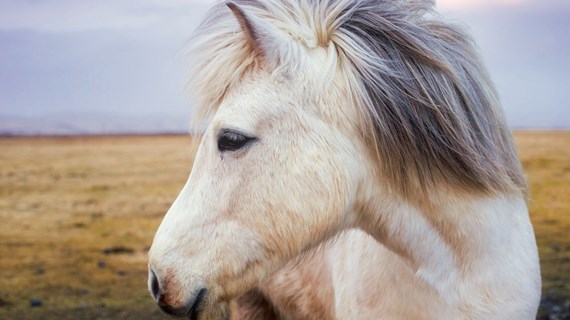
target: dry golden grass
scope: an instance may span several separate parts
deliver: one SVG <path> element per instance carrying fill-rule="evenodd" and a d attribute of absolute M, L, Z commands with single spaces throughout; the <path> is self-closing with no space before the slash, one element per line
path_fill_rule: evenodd
<path fill-rule="evenodd" d="M 526 132 L 516 132 L 515 137 L 523 165 L 528 177 L 530 189 L 530 213 L 534 226 L 540 252 L 543 281 L 543 297 L 558 300 L 570 299 L 570 131 L 548 132 Z"/>
<path fill-rule="evenodd" d="M 158 224 L 185 181 L 192 164 L 189 137 L 99 137 L 95 138 L 10 138 L 0 139 L 0 246 L 0 319 L 7 318 L 50 318 L 122 319 L 163 318 L 146 292 L 146 253 Z M 105 249 L 122 247 L 133 253 L 105 254 Z M 43 300 L 43 307 L 29 308 L 31 298 Z"/>
<path fill-rule="evenodd" d="M 185 181 L 192 164 L 191 138 L 179 136 L 152 137 L 3 138 L 0 141 L 0 319 L 164 319 L 146 292 L 146 253 L 158 224 Z M 529 177 L 531 188 L 531 213 L 538 237 L 547 294 L 569 297 L 570 259 L 570 214 L 570 132 L 518 132 L 516 136 L 522 160 Z M 42 307 L 30 307 L 30 299 L 41 299 Z M 104 250 L 113 248 L 127 252 L 106 254 Z"/>

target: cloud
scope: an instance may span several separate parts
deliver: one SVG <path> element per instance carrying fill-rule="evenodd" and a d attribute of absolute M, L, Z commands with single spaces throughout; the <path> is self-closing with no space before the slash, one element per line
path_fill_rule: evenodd
<path fill-rule="evenodd" d="M 186 75 L 184 54 L 188 39 L 210 5 L 201 1 L 162 1 L 158 0 L 116 1 L 77 1 L 65 0 L 43 1 L 15 1 L 7 0 L 3 5 L 0 14 L 0 109 L 5 113 L 25 115 L 75 110 L 129 113 L 160 111 L 179 114 L 189 110 L 187 100 L 182 91 Z"/>
<path fill-rule="evenodd" d="M 526 8 L 528 9 L 539 10 L 555 8 L 570 8 L 570 1 L 564 0 L 436 0 L 437 7 L 445 11 L 451 10 L 452 11 L 471 11 L 475 10 L 498 9 Z"/>
<path fill-rule="evenodd" d="M 207 6 L 209 1 L 205 0 L 192 1 L 174 0 L 165 1 L 155 0 L 140 0 L 136 1 L 122 0 L 81 1 L 69 0 L 37 1 L 4 0 L 0 14 L 0 30 L 31 30 L 41 32 L 64 33 L 111 29 L 137 29 L 169 23 L 174 19 L 191 16 L 194 10 Z"/>
<path fill-rule="evenodd" d="M 514 6 L 523 4 L 529 2 L 529 0 L 437 0 L 436 2 L 439 7 L 443 9 L 470 9 L 479 7 L 500 6 Z"/>
<path fill-rule="evenodd" d="M 514 7 L 491 7 L 468 11 L 457 11 L 451 15 L 468 26 L 475 38 L 499 92 L 508 121 L 512 126 L 522 128 L 570 128 L 570 111 L 568 104 L 570 93 L 567 89 L 570 70 L 570 44 L 567 40 L 567 30 L 570 30 L 570 9 L 569 2 L 557 1 L 547 1 L 539 3 L 534 2 Z"/>
<path fill-rule="evenodd" d="M 186 73 L 185 46 L 189 37 L 213 1 L 207 0 L 111 0 L 86 1 L 66 0 L 3 0 L 0 14 L 0 111 L 16 115 L 33 115 L 74 110 L 130 114 L 160 112 L 167 114 L 182 114 L 191 109 L 182 91 Z M 464 11 L 458 3 L 449 16 L 466 23 L 473 32 L 501 96 L 510 124 L 517 127 L 570 127 L 570 112 L 567 108 L 570 94 L 567 88 L 570 71 L 570 44 L 567 40 L 567 32 L 570 28 L 570 0 L 518 0 L 519 4 L 508 4 L 510 0 L 472 0 L 463 3 L 476 3 Z M 441 0 L 439 5 L 451 7 L 460 0 Z"/>

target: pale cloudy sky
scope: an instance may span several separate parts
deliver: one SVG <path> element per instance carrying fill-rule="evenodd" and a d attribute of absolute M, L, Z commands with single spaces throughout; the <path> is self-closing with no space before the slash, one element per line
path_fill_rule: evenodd
<path fill-rule="evenodd" d="M 183 92 L 187 60 L 184 54 L 188 38 L 211 3 L 207 0 L 100 0 L 96 1 L 56 0 L 0 0 L 0 115 L 33 116 L 60 113 L 152 114 L 161 113 L 188 116 L 191 108 Z M 465 23 L 473 32 L 501 95 L 509 123 L 514 127 L 559 128 L 570 128 L 570 0 L 439 0 L 438 6 L 448 18 Z"/>

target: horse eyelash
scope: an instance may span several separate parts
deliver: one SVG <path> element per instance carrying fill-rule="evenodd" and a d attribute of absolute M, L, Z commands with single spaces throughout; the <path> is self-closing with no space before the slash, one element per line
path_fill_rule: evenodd
<path fill-rule="evenodd" d="M 218 149 L 220 152 L 231 151 L 237 151 L 242 149 L 251 143 L 257 141 L 257 138 L 249 136 L 241 132 L 235 130 L 227 129 L 222 129 L 218 135 L 217 140 Z M 223 139 L 226 139 L 225 143 L 230 142 L 224 146 L 223 143 Z"/>

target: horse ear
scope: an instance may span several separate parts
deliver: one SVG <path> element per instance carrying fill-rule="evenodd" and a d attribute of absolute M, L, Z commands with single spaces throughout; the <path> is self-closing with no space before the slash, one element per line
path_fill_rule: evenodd
<path fill-rule="evenodd" d="M 277 62 L 279 58 L 279 38 L 281 38 L 278 31 L 270 25 L 264 23 L 254 16 L 249 14 L 238 5 L 235 2 L 226 2 L 226 4 L 236 18 L 242 30 L 245 34 L 252 49 L 267 60 L 267 62 Z"/>

